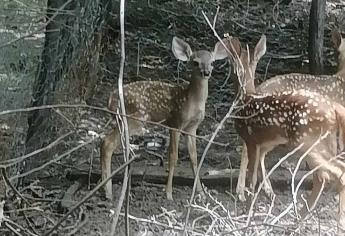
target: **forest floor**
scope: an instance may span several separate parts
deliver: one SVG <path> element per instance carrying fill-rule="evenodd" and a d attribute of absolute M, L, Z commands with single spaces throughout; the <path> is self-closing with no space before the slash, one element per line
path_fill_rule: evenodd
<path fill-rule="evenodd" d="M 202 9 L 212 20 L 219 6 L 216 29 L 220 36 L 227 32 L 253 47 L 263 33 L 267 35 L 267 53 L 259 63 L 257 71 L 257 83 L 278 74 L 308 71 L 307 49 L 308 41 L 308 22 L 310 2 L 297 0 L 287 5 L 283 3 L 275 4 L 271 1 L 194 1 L 194 7 L 182 1 L 142 1 L 137 0 L 126 3 L 126 54 L 125 83 L 139 80 L 160 80 L 174 83 L 181 82 L 189 72 L 188 65 L 181 64 L 174 58 L 170 48 L 172 37 L 177 36 L 186 40 L 195 49 L 212 49 L 217 40 L 203 18 Z M 245 203 L 238 201 L 234 192 L 240 160 L 241 143 L 233 127 L 233 122 L 229 118 L 214 140 L 222 145 L 213 144 L 208 151 L 200 174 L 207 188 L 207 200 L 198 198 L 192 202 L 188 226 L 188 235 L 335 235 L 336 229 L 337 198 L 332 187 L 322 194 L 316 209 L 308 220 L 302 222 L 298 220 L 293 208 L 283 213 L 293 201 L 291 186 L 290 162 L 277 169 L 271 179 L 276 196 L 273 201 L 260 194 L 253 208 L 254 214 L 249 218 Z M 193 179 L 184 138 L 182 138 L 173 187 L 174 201 L 167 201 L 165 194 L 168 131 L 158 127 L 143 138 L 134 138 L 130 141 L 140 148 L 134 152 L 141 157 L 133 165 L 133 175 L 130 200 L 131 235 L 180 235 L 185 223 Z M 10 209 L 4 212 L 15 222 L 29 231 L 39 235 L 57 221 L 72 206 L 82 199 L 95 185 L 100 176 L 99 155 L 99 141 L 41 171 L 36 180 L 19 189 L 25 197 L 35 202 L 32 210 L 24 209 L 25 215 L 15 214 Z M 39 55 L 43 46 L 40 34 L 34 39 L 16 43 L 17 47 L 0 47 L 0 52 L 9 57 L 0 57 L 0 111 L 25 107 L 28 103 Z M 56 235 L 107 235 L 112 222 L 112 216 L 121 191 L 121 175 L 116 176 L 113 182 L 114 203 L 103 201 L 103 192 L 98 192 L 63 223 Z M 232 103 L 235 95 L 232 80 L 225 81 L 229 72 L 227 61 L 216 62 L 212 77 L 209 82 L 209 96 L 206 108 L 207 115 L 197 131 L 199 135 L 209 140 Z M 0 116 L 0 151 L 12 158 L 20 156 L 24 151 L 26 124 L 26 115 Z M 330 30 L 337 28 L 345 31 L 345 1 L 327 1 L 325 37 L 325 74 L 332 74 L 337 69 L 330 40 Z M 115 24 L 115 43 L 109 47 L 109 59 L 104 65 L 112 72 L 97 85 L 95 94 L 90 104 L 105 107 L 110 92 L 116 83 L 119 63 L 119 26 Z M 90 129 L 98 133 L 105 131 L 108 118 L 88 111 L 83 114 L 84 124 L 95 123 Z M 4 17 L 8 22 L 0 32 L 0 45 L 14 38 L 13 29 L 29 27 L 13 18 Z M 266 167 L 271 168 L 288 151 L 283 148 L 272 152 Z M 235 169 L 233 176 L 207 176 L 206 172 L 226 168 Z M 198 140 L 198 157 L 202 155 L 207 144 L 206 140 Z M 122 163 L 122 153 L 116 153 L 117 158 L 113 158 L 113 170 Z M 145 148 L 146 143 L 151 142 L 162 142 L 162 147 L 155 149 Z M 124 235 L 124 219 L 122 214 L 116 235 Z M 298 195 L 305 197 L 310 185 L 304 184 Z M 0 235 L 11 235 L 9 229 L 0 227 Z M 5 3 L 1 15 L 10 14 Z M 24 72 L 20 67 L 24 59 L 27 66 Z M 163 156 L 165 166 L 160 166 L 160 160 Z M 298 207 L 304 202 L 300 197 Z M 25 16 L 33 19 L 41 16 Z M 24 230 L 21 235 L 30 235 Z M 118 21 L 116 13 L 114 22 Z"/>

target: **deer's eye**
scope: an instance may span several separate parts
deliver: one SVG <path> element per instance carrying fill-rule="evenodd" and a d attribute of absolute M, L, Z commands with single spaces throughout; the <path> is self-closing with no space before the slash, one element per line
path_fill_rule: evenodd
<path fill-rule="evenodd" d="M 199 65 L 200 64 L 196 61 L 193 61 L 193 66 L 198 67 Z"/>

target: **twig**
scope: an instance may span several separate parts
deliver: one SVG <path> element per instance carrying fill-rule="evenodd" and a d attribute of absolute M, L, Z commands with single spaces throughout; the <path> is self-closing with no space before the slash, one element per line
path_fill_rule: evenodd
<path fill-rule="evenodd" d="M 297 194 L 298 191 L 300 187 L 303 182 L 308 176 L 312 174 L 319 169 L 324 166 L 325 163 L 321 163 L 321 164 L 317 166 L 303 176 L 299 182 L 296 187 L 295 193 Z M 282 217 L 288 213 L 290 209 L 294 206 L 294 202 L 290 203 L 288 207 L 277 217 L 273 219 L 272 224 L 276 224 Z M 340 154 L 326 161 L 329 162 L 330 162 L 340 157 L 345 153 L 340 153 Z"/>
<path fill-rule="evenodd" d="M 283 230 L 287 232 L 294 233 L 294 231 L 290 229 L 285 226 L 282 226 L 274 224 L 262 223 L 260 223 L 256 225 L 247 226 L 236 228 L 228 232 L 221 233 L 220 235 L 222 236 L 227 235 L 231 236 L 234 235 L 235 232 L 240 232 L 253 227 L 261 226 L 265 226 L 269 227 L 276 228 Z M 247 235 L 245 234 L 240 234 L 243 235 Z M 256 235 L 258 234 L 253 234 Z M 292 235 L 291 233 L 290 235 Z"/>
<path fill-rule="evenodd" d="M 19 236 L 24 236 L 21 234 L 15 229 L 7 222 L 4 223 L 6 227 L 16 235 Z"/>
<path fill-rule="evenodd" d="M 137 44 L 137 66 L 136 75 L 139 76 L 140 64 L 140 38 Z"/>
<path fill-rule="evenodd" d="M 47 21 L 43 26 L 34 31 L 15 39 L 5 43 L 1 45 L 0 44 L 0 48 L 2 48 L 10 45 L 16 42 L 21 40 L 22 39 L 29 37 L 36 33 L 41 31 L 42 30 L 56 18 L 63 9 L 73 1 L 74 0 L 68 0 L 67 2 L 62 5 L 58 10 L 57 8 L 55 12 Z"/>
<path fill-rule="evenodd" d="M 313 206 L 309 206 L 307 201 L 305 201 L 305 205 L 308 212 L 309 213 L 311 212 L 319 200 L 319 199 L 321 196 L 324 189 L 326 183 L 325 179 L 322 179 L 322 184 L 319 192 L 318 193 L 318 194 L 314 202 L 314 205 Z"/>
<path fill-rule="evenodd" d="M 153 219 L 154 220 L 144 219 L 146 218 L 141 218 L 130 215 L 129 214 L 129 218 L 133 220 L 135 220 L 135 222 L 142 222 L 152 224 L 156 224 L 156 225 L 164 227 L 166 229 L 170 229 L 174 230 L 183 231 L 183 228 L 181 227 L 176 226 L 172 225 L 165 224 L 157 221 Z M 193 231 L 193 235 L 199 235 L 201 236 L 206 234 L 200 233 Z M 119 215 L 124 216 L 124 214 L 122 213 Z M 191 232 L 191 230 L 188 230 L 188 232 Z"/>
<path fill-rule="evenodd" d="M 308 172 L 304 175 L 303 176 L 298 183 L 296 187 L 295 193 L 297 196 L 297 193 L 301 185 L 308 176 L 312 174 L 318 170 L 325 165 L 324 164 L 323 162 L 322 164 L 321 164 L 314 168 L 310 171 Z M 337 159 L 342 155 L 345 153 L 342 153 L 328 160 L 327 162 L 330 162 Z M 295 195 L 293 195 L 294 197 L 295 199 Z M 318 200 L 319 196 L 318 198 L 316 200 Z M 316 202 L 315 200 L 315 205 L 316 203 Z"/>
<path fill-rule="evenodd" d="M 55 112 L 60 116 L 69 124 L 70 124 L 73 129 L 76 129 L 76 127 L 70 119 L 68 118 L 63 114 L 62 113 L 61 111 L 57 109 L 53 109 L 54 113 Z"/>
<path fill-rule="evenodd" d="M 91 178 L 93 166 L 94 156 L 94 147 L 91 147 L 92 149 L 89 160 L 90 160 L 88 175 L 88 185 L 87 183 L 88 189 L 87 187 L 88 191 L 90 188 Z"/>
<path fill-rule="evenodd" d="M 14 165 L 25 160 L 30 157 L 36 155 L 41 152 L 48 150 L 60 143 L 60 141 L 72 134 L 75 132 L 73 131 L 70 132 L 61 136 L 57 139 L 51 143 L 44 147 L 36 150 L 32 152 L 17 158 L 6 160 L 2 162 L 0 162 L 0 168 L 6 168 Z"/>
<path fill-rule="evenodd" d="M 21 209 L 17 209 L 5 211 L 5 213 L 12 213 L 16 212 L 17 213 L 29 211 L 37 211 L 41 212 L 45 211 L 38 206 L 33 206 L 35 207 L 26 207 Z M 38 201 L 42 201 L 42 199 L 38 198 L 27 197 L 29 198 L 27 199 Z M 56 199 L 52 199 L 48 201 L 49 200 L 44 201 L 43 199 L 43 202 L 56 202 L 60 201 Z"/>
<path fill-rule="evenodd" d="M 277 195 L 273 195 L 273 198 L 270 205 L 267 215 L 264 220 L 265 223 L 267 223 L 268 217 L 270 215 L 272 215 L 272 209 L 273 209 L 276 196 Z"/>
<path fill-rule="evenodd" d="M 313 144 L 299 159 L 296 166 L 292 176 L 291 187 L 291 188 L 293 199 L 294 206 L 296 214 L 297 216 L 297 206 L 296 208 L 297 200 L 297 191 L 295 189 L 295 177 L 300 166 L 302 162 L 305 158 L 316 145 L 320 143 L 323 139 L 327 137 L 330 133 L 328 131 L 324 133 L 326 134 L 321 135 L 320 133 L 320 136 Z M 298 184 L 300 184 L 304 179 L 302 178 Z"/>
<path fill-rule="evenodd" d="M 39 235 L 39 234 L 35 228 L 34 223 L 30 220 L 32 219 L 29 219 L 25 211 L 22 211 L 22 213 L 24 217 L 27 224 L 32 231 L 37 235 Z"/>
<path fill-rule="evenodd" d="M 267 56 L 271 57 L 269 58 L 278 59 L 298 59 L 304 56 L 302 55 L 304 54 L 301 54 L 287 55 L 281 54 L 267 53 Z"/>
<path fill-rule="evenodd" d="M 59 226 L 63 222 L 67 219 L 69 215 L 70 215 L 85 202 L 91 197 L 103 186 L 115 175 L 120 171 L 131 163 L 137 158 L 135 157 L 132 158 L 112 172 L 110 176 L 102 181 L 80 201 L 65 214 L 49 231 L 43 234 L 43 236 L 48 236 L 52 234 Z"/>
<path fill-rule="evenodd" d="M 23 3 L 23 2 L 16 0 L 13 1 L 20 5 L 27 8 L 30 6 L 28 5 Z"/>
<path fill-rule="evenodd" d="M 27 229 L 18 224 L 11 220 L 7 218 L 5 218 L 5 224 L 8 228 L 12 228 L 10 229 L 15 231 L 12 231 L 18 235 L 22 236 L 23 235 L 19 233 L 18 230 L 14 229 L 13 227 L 8 224 L 10 224 L 14 225 L 22 231 L 32 236 L 38 236 L 38 235 L 31 232 Z"/>
<path fill-rule="evenodd" d="M 231 19 L 230 17 L 229 20 L 234 23 L 241 28 L 247 31 L 248 31 L 252 32 L 261 34 L 263 33 L 259 31 L 252 28 L 249 28 L 236 21 Z"/>
<path fill-rule="evenodd" d="M 270 64 L 272 58 L 270 58 L 265 68 L 264 80 L 266 80 L 268 72 L 268 68 Z"/>
<path fill-rule="evenodd" d="M 5 202 L 6 201 L 2 200 L 0 202 L 0 227 L 2 223 L 5 219 L 4 212 L 4 208 Z"/>
<path fill-rule="evenodd" d="M 13 190 L 16 195 L 26 203 L 29 205 L 30 205 L 29 201 L 25 198 L 24 197 L 20 192 L 16 189 L 8 178 L 7 173 L 5 168 L 1 168 L 1 172 L 5 181 L 7 185 L 9 185 L 12 190 Z"/>
<path fill-rule="evenodd" d="M 90 221 L 88 220 L 90 219 L 86 218 L 84 220 L 75 227 L 74 227 L 72 231 L 67 234 L 66 236 L 71 236 L 76 235 L 77 232 L 83 228 L 84 228 L 85 224 L 86 224 Z"/>
<path fill-rule="evenodd" d="M 227 74 L 226 78 L 222 85 L 220 86 L 220 90 L 223 90 L 224 88 L 228 83 L 228 81 L 231 77 L 232 70 L 230 66 L 229 65 L 229 70 Z"/>
<path fill-rule="evenodd" d="M 276 25 L 279 29 L 280 31 L 281 29 L 278 21 L 279 15 L 279 2 L 280 4 L 279 0 L 277 0 L 272 9 L 272 17 Z"/>
<path fill-rule="evenodd" d="M 123 77 L 125 61 L 125 31 L 124 26 L 125 4 L 125 0 L 120 0 L 120 21 L 121 43 L 121 57 L 119 74 L 118 83 L 118 94 L 119 96 L 121 113 L 126 114 L 124 101 L 123 88 Z M 122 187 L 121 192 L 115 212 L 113 217 L 113 221 L 111 227 L 111 231 L 110 235 L 114 235 L 115 236 L 115 232 L 121 210 L 123 203 L 128 188 L 129 182 L 128 183 L 129 176 L 128 178 L 129 170 L 129 165 L 127 165 L 124 174 Z M 123 116 L 122 122 L 124 131 L 125 144 L 124 151 L 124 162 L 128 162 L 130 153 L 129 148 L 129 132 L 128 128 L 127 117 Z M 129 230 L 127 227 L 126 234 Z M 125 225 L 129 228 L 128 224 Z M 126 223 L 128 220 L 126 218 Z M 121 136 L 123 135 L 121 132 Z"/>
<path fill-rule="evenodd" d="M 92 138 L 86 142 L 79 145 L 67 151 L 61 155 L 45 163 L 38 167 L 32 169 L 24 173 L 11 177 L 10 180 L 14 180 L 15 179 L 24 177 L 38 171 L 43 169 L 48 166 L 60 160 L 64 157 L 69 155 L 75 151 L 95 141 L 96 138 Z"/>
<path fill-rule="evenodd" d="M 218 5 L 217 8 L 216 13 L 213 20 L 213 26 L 212 24 L 213 29 L 216 29 L 216 26 L 215 25 L 217 21 L 217 17 L 219 13 L 220 8 Z"/>
<path fill-rule="evenodd" d="M 129 168 L 129 172 L 128 185 L 126 193 L 126 197 L 125 214 L 125 220 L 126 236 L 132 235 L 130 234 L 130 230 L 129 213 L 130 198 L 131 184 L 131 176 L 132 168 Z"/>

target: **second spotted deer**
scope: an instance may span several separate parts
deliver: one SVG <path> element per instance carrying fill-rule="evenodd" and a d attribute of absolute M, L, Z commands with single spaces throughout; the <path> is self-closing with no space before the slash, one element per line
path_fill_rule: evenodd
<path fill-rule="evenodd" d="M 337 59 L 338 63 L 338 72 L 334 75 L 315 75 L 295 73 L 280 75 L 275 76 L 267 80 L 255 88 L 256 92 L 261 93 L 277 93 L 285 91 L 289 91 L 299 89 L 306 89 L 310 91 L 316 92 L 326 97 L 343 105 L 345 105 L 345 41 L 342 37 L 340 32 L 334 30 L 331 34 L 331 38 Z M 244 191 L 245 187 L 246 169 L 248 164 L 247 151 L 245 144 L 243 144 L 243 148 L 241 160 L 241 166 L 236 191 L 240 200 L 244 200 L 245 196 Z M 334 146 L 332 148 L 335 156 L 337 148 L 336 136 L 336 132 L 329 138 L 330 144 Z M 264 190 L 270 196 L 273 192 L 269 180 L 266 178 Z M 253 57 L 250 62 L 251 73 L 255 74 L 257 62 Z M 341 150 L 343 149 L 341 140 L 339 144 Z M 265 168 L 262 168 L 263 176 L 265 176 Z M 342 133 L 340 133 L 340 138 L 342 138 Z"/>
<path fill-rule="evenodd" d="M 304 89 L 279 92 L 271 94 L 267 93 L 256 93 L 254 85 L 254 76 L 251 69 L 251 61 L 260 59 L 266 50 L 263 37 L 255 48 L 254 53 L 250 54 L 246 49 L 242 48 L 240 42 L 235 38 L 230 38 L 226 43 L 233 59 L 239 82 L 244 88 L 240 98 L 243 106 L 239 108 L 237 115 L 244 118 L 239 118 L 235 120 L 235 128 L 245 143 L 247 148 L 248 159 L 251 160 L 248 169 L 252 188 L 255 187 L 259 162 L 264 169 L 264 161 L 266 154 L 281 144 L 287 144 L 293 147 L 301 146 L 300 152 L 308 152 L 308 156 L 306 160 L 311 169 L 315 169 L 313 176 L 313 187 L 303 211 L 303 217 L 308 212 L 306 209 L 314 209 L 318 195 L 322 191 L 324 184 L 332 182 L 336 185 L 339 196 L 339 214 L 338 223 L 339 229 L 345 230 L 345 164 L 342 160 L 334 159 L 334 153 L 327 140 L 322 138 L 334 133 L 339 129 L 345 133 L 345 108 L 341 105 L 318 93 L 310 91 Z"/>
<path fill-rule="evenodd" d="M 162 123 L 178 130 L 170 130 L 170 140 L 168 152 L 169 164 L 169 173 L 166 188 L 167 199 L 172 200 L 172 185 L 174 170 L 178 157 L 178 149 L 180 134 L 179 129 L 190 134 L 187 138 L 187 144 L 191 163 L 194 174 L 196 173 L 197 167 L 196 131 L 199 125 L 204 118 L 205 112 L 205 106 L 208 95 L 208 79 L 210 78 L 213 68 L 213 62 L 228 57 L 225 49 L 220 42 L 216 44 L 213 51 L 200 50 L 198 51 L 192 51 L 190 45 L 180 38 L 174 37 L 172 43 L 172 51 L 176 58 L 183 61 L 193 61 L 192 75 L 187 86 L 179 86 L 157 81 L 143 81 L 131 83 L 124 86 L 124 96 L 126 111 L 129 116 L 128 121 L 129 131 L 130 135 L 139 134 L 144 126 L 145 121 L 150 121 Z M 118 128 L 114 128 L 111 133 L 106 136 L 101 145 L 101 156 L 102 179 L 106 179 L 111 174 L 111 159 L 113 151 L 119 146 L 121 137 Z M 109 109 L 115 111 L 118 107 L 118 98 L 117 91 L 111 95 L 109 102 Z M 112 181 L 110 180 L 105 186 L 106 198 L 112 199 Z M 197 184 L 197 192 L 202 190 L 199 178 Z"/>

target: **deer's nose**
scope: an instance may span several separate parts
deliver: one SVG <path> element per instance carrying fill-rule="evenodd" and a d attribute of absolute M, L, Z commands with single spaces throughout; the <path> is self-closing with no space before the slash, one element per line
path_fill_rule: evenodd
<path fill-rule="evenodd" d="M 203 74 L 204 77 L 208 77 L 211 76 L 211 72 L 209 71 L 204 71 Z"/>

